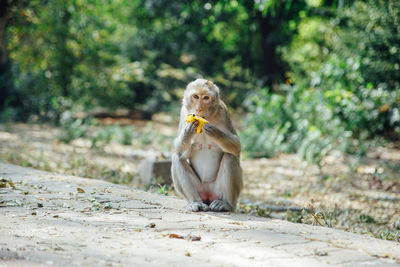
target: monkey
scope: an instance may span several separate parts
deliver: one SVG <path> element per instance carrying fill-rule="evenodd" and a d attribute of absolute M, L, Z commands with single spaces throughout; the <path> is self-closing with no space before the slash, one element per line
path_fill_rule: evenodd
<path fill-rule="evenodd" d="M 171 157 L 171 174 L 175 189 L 187 202 L 186 209 L 193 212 L 202 211 L 235 211 L 238 198 L 243 186 L 242 171 L 240 164 L 240 157 L 241 147 L 240 140 L 233 126 L 225 103 L 221 100 L 219 88 L 211 81 L 204 79 L 196 79 L 188 84 L 184 91 L 181 108 L 178 135 L 174 141 L 174 151 Z M 195 133 L 198 122 L 192 122 L 186 123 L 185 119 L 187 114 L 194 114 L 203 118 L 209 122 L 202 126 L 202 133 Z"/>

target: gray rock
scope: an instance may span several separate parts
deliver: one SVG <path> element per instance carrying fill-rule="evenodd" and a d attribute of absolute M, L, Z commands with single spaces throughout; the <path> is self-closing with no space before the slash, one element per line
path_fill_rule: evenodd
<path fill-rule="evenodd" d="M 141 161 L 139 166 L 138 173 L 142 183 L 146 185 L 153 184 L 172 184 L 171 171 L 171 159 L 161 159 L 147 158 Z"/>

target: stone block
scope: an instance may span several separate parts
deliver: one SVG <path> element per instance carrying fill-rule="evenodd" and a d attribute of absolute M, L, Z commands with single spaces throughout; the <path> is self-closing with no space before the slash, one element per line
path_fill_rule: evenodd
<path fill-rule="evenodd" d="M 172 184 L 171 169 L 171 159 L 163 159 L 147 158 L 142 160 L 139 166 L 138 171 L 139 176 L 143 184 L 147 185 L 152 184 Z"/>

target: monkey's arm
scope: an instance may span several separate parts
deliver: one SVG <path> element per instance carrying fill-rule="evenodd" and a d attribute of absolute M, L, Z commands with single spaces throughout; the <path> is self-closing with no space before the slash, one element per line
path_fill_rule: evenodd
<path fill-rule="evenodd" d="M 180 123 L 180 132 L 177 138 L 175 139 L 174 144 L 175 150 L 179 157 L 183 157 L 185 158 L 189 156 L 190 154 L 191 146 L 191 142 L 192 138 L 195 133 L 198 123 L 196 122 L 191 122 L 185 125 Z"/>
<path fill-rule="evenodd" d="M 239 138 L 236 134 L 224 131 L 220 129 L 216 126 L 214 124 L 208 123 L 203 126 L 203 129 L 205 133 L 211 137 L 217 142 L 224 152 L 232 154 L 237 157 L 239 158 L 241 149 L 241 146 Z"/>

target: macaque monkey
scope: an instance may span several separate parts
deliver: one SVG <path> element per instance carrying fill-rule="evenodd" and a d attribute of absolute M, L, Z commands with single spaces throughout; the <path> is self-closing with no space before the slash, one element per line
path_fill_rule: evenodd
<path fill-rule="evenodd" d="M 242 171 L 239 160 L 241 148 L 240 141 L 230 119 L 226 106 L 220 98 L 219 88 L 213 82 L 203 79 L 198 79 L 188 84 L 184 93 L 180 117 L 178 137 L 174 141 L 175 151 L 172 156 L 172 177 L 175 188 L 188 202 L 186 208 L 191 211 L 235 211 L 238 197 L 242 188 Z M 187 114 L 194 114 L 203 118 L 209 122 L 202 126 L 201 134 L 195 132 L 198 125 L 197 121 L 186 123 Z"/>

